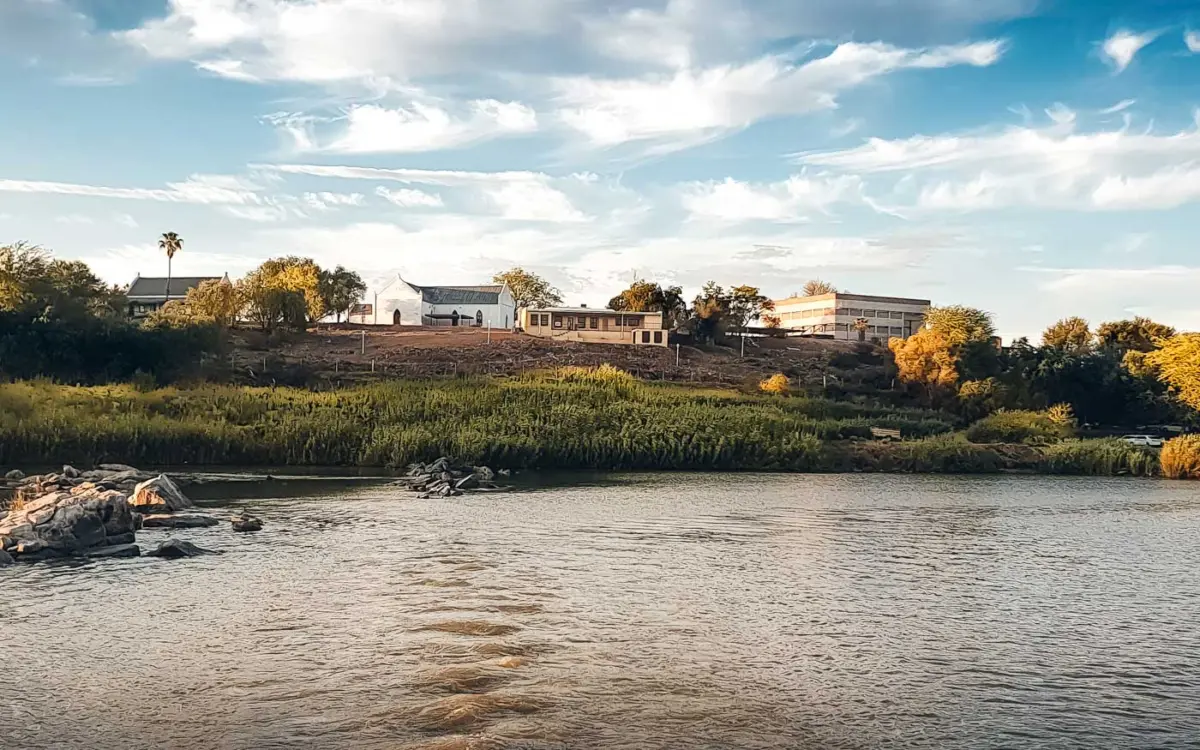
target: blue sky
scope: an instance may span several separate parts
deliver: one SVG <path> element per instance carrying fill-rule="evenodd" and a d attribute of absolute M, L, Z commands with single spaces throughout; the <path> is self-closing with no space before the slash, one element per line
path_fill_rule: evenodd
<path fill-rule="evenodd" d="M 417 283 L 477 283 L 514 264 L 538 271 L 564 290 L 567 303 L 599 305 L 638 276 L 681 285 L 691 295 L 706 281 L 755 284 L 772 296 L 785 296 L 816 276 L 853 292 L 921 297 L 988 308 L 1005 336 L 1034 335 L 1056 318 L 1078 313 L 1095 322 L 1142 313 L 1188 330 L 1200 327 L 1200 7 L 1191 0 L 1124 2 L 1046 0 L 388 0 L 3 0 L 0 4 L 0 242 L 27 240 L 88 263 L 113 283 L 166 272 L 155 242 L 161 231 L 177 231 L 186 240 L 175 273 L 240 275 L 268 257 L 296 253 L 356 269 L 372 283 L 396 272 Z"/>

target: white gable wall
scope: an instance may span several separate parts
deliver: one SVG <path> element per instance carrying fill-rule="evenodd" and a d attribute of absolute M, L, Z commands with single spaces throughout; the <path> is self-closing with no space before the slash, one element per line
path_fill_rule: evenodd
<path fill-rule="evenodd" d="M 490 326 L 495 329 L 512 329 L 516 324 L 516 305 L 510 290 L 506 286 L 499 296 L 499 304 L 431 304 L 422 302 L 422 294 L 398 278 L 376 292 L 370 294 L 362 301 L 373 305 L 373 313 L 368 316 L 351 316 L 348 322 L 360 324 L 394 325 L 395 315 L 399 311 L 401 325 L 421 325 L 423 317 L 429 315 L 451 315 L 456 311 L 463 320 L 463 325 L 474 325 L 477 313 L 481 313 L 483 327 Z"/>

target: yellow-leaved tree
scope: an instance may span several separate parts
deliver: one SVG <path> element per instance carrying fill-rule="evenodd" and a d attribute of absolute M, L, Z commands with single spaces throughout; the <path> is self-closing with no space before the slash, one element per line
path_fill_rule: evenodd
<path fill-rule="evenodd" d="M 1168 385 L 1181 401 L 1194 409 L 1200 410 L 1200 333 L 1186 333 L 1175 335 L 1159 342 L 1159 349 L 1144 354 L 1144 362 L 1156 371 L 1161 381 Z"/>
<path fill-rule="evenodd" d="M 326 313 L 321 269 L 312 259 L 288 256 L 266 261 L 239 282 L 239 291 L 246 306 L 247 316 L 265 330 L 270 330 L 280 325 L 295 327 L 320 320 Z"/>
<path fill-rule="evenodd" d="M 953 392 L 959 378 L 956 359 L 950 340 L 943 332 L 926 327 L 907 339 L 893 338 L 888 342 L 901 381 L 921 388 L 928 403 L 932 404 Z"/>

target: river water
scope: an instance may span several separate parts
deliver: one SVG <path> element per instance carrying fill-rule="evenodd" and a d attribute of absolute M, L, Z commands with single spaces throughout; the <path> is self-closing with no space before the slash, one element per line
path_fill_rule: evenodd
<path fill-rule="evenodd" d="M 593 477 L 506 494 L 423 501 L 381 484 L 300 482 L 202 489 L 217 512 L 250 506 L 268 525 L 259 535 L 236 535 L 226 526 L 174 534 L 225 554 L 172 562 L 144 558 L 69 565 L 20 565 L 0 571 L 0 747 L 123 749 L 406 748 L 670 748 L 1196 748 L 1200 744 L 1200 491 L 1194 485 L 1149 481 L 1015 477 L 673 475 Z M 166 532 L 142 531 L 143 548 L 167 536 Z"/>

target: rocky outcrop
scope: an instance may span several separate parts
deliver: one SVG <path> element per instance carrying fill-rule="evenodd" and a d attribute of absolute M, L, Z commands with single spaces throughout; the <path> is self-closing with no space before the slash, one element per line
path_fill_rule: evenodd
<path fill-rule="evenodd" d="M 183 494 L 175 483 L 163 473 L 156 477 L 137 484 L 129 501 L 132 508 L 137 512 L 145 514 L 170 513 L 181 511 L 194 507 L 191 501 Z"/>
<path fill-rule="evenodd" d="M 501 491 L 509 488 L 497 486 L 493 481 L 498 474 L 485 466 L 455 466 L 449 458 L 442 457 L 429 464 L 416 463 L 409 465 L 407 475 L 394 483 L 418 493 L 421 498 L 458 496 L 470 491 Z M 502 470 L 501 474 L 508 474 Z"/>
<path fill-rule="evenodd" d="M 20 509 L 10 512 L 0 520 L 0 536 L 15 542 L 8 550 L 16 559 L 45 559 L 57 557 L 84 556 L 101 549 L 124 543 L 135 532 L 133 515 L 123 492 L 90 487 L 77 492 L 57 489 L 23 504 Z"/>
<path fill-rule="evenodd" d="M 3 549 L 0 549 L 0 567 L 3 567 L 14 564 L 14 559 L 8 552 Z"/>
<path fill-rule="evenodd" d="M 167 559 L 178 559 L 194 557 L 209 554 L 221 554 L 212 550 L 204 549 L 185 541 L 174 539 L 169 539 L 159 544 L 154 550 L 145 553 L 147 557 L 159 557 Z"/>

